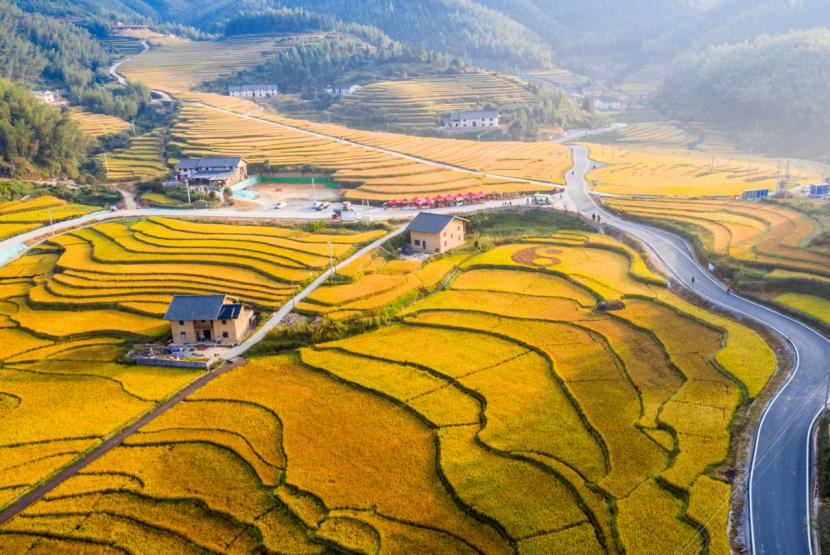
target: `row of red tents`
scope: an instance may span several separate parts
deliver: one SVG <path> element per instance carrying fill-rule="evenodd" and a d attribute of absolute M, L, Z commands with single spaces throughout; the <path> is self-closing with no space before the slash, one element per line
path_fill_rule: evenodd
<path fill-rule="evenodd" d="M 467 193 L 463 193 L 442 195 L 438 195 L 433 197 L 394 199 L 387 202 L 388 206 L 392 207 L 405 206 L 428 206 L 445 203 L 472 202 L 483 200 L 487 197 L 487 193 L 481 192 L 476 193 L 471 192 Z"/>

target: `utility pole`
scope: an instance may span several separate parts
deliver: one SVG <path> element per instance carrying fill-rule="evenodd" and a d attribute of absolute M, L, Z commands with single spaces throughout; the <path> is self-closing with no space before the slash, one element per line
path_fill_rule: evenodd
<path fill-rule="evenodd" d="M 186 175 L 184 178 L 184 183 L 186 188 L 188 204 L 190 206 L 192 206 L 191 199 L 189 184 L 189 180 Z"/>
<path fill-rule="evenodd" d="M 823 182 L 827 182 L 827 161 L 828 157 L 829 156 L 826 155 L 822 156 L 822 180 Z"/>
<path fill-rule="evenodd" d="M 104 152 L 104 157 L 105 171 L 108 177 L 109 173 L 108 158 L 108 153 L 106 152 Z"/>
<path fill-rule="evenodd" d="M 312 175 L 312 201 L 316 201 L 316 192 L 315 179 Z"/>
<path fill-rule="evenodd" d="M 332 241 L 329 241 L 330 259 L 330 268 L 333 275 L 334 270 L 333 257 L 333 248 Z"/>
<path fill-rule="evenodd" d="M 293 280 L 291 281 L 292 297 L 292 311 L 296 309 L 296 293 L 295 284 Z"/>
<path fill-rule="evenodd" d="M 48 211 L 50 226 L 51 234 L 53 238 L 55 236 L 54 225 L 52 214 L 52 210 L 51 207 Z"/>

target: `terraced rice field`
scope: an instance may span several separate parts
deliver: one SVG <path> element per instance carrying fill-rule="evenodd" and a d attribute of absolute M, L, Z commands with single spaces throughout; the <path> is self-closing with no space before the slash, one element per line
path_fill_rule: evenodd
<path fill-rule="evenodd" d="M 111 35 L 107 37 L 99 40 L 108 51 L 112 52 L 115 57 L 123 57 L 132 56 L 141 53 L 143 49 L 140 38 L 131 36 L 119 35 Z"/>
<path fill-rule="evenodd" d="M 596 184 L 595 191 L 618 195 L 660 195 L 710 197 L 738 196 L 745 191 L 759 189 L 776 190 L 779 177 L 783 178 L 787 172 L 785 164 L 779 168 L 777 161 L 736 155 L 730 156 L 722 154 L 711 156 L 703 152 L 690 150 L 682 147 L 675 149 L 657 148 L 649 150 L 619 145 L 589 145 L 592 158 L 607 165 L 590 173 L 588 179 Z M 812 165 L 796 166 L 791 167 L 791 187 L 801 183 L 812 183 L 819 179 Z M 666 128 L 665 133 L 678 133 L 675 128 Z"/>
<path fill-rule="evenodd" d="M 151 38 L 149 42 L 153 48 L 147 53 L 135 57 L 121 66 L 121 70 L 131 81 L 142 82 L 154 88 L 160 89 L 177 95 L 188 92 L 205 82 L 236 75 L 238 72 L 253 68 L 262 63 L 267 55 L 281 49 L 289 47 L 292 43 L 284 38 L 272 37 L 243 37 L 216 41 L 190 41 L 181 39 Z"/>
<path fill-rule="evenodd" d="M 778 160 L 740 151 L 732 140 L 720 130 L 700 122 L 683 122 L 656 120 L 657 114 L 642 113 L 644 121 L 631 124 L 605 137 L 597 138 L 598 144 L 585 144 L 590 148 L 592 158 L 608 165 L 591 173 L 589 179 L 598 183 L 597 191 L 623 195 L 736 196 L 746 190 L 759 189 L 776 190 L 778 179 L 786 177 L 789 163 L 790 186 L 817 182 L 826 169 L 819 163 L 806 160 Z"/>
<path fill-rule="evenodd" d="M 12 201 L 0 203 L 0 240 L 2 240 L 34 230 L 49 224 L 51 222 L 58 222 L 94 212 L 99 209 L 95 207 L 71 203 L 55 197 L 47 195 L 24 200 Z"/>
<path fill-rule="evenodd" d="M 132 138 L 128 148 L 109 153 L 105 156 L 101 154 L 101 159 L 104 164 L 108 181 L 134 181 L 145 180 L 163 176 L 170 171 L 167 167 L 163 158 L 162 130 L 158 129 L 152 132 Z"/>
<path fill-rule="evenodd" d="M 210 155 L 238 155 L 255 164 L 268 162 L 273 167 L 292 168 L 309 165 L 333 173 L 337 182 L 350 188 L 346 195 L 351 199 L 380 201 L 413 196 L 474 192 L 534 192 L 546 186 L 512 182 L 433 166 L 404 158 L 394 153 L 402 153 L 486 173 L 563 184 L 563 175 L 570 163 L 570 153 L 565 147 L 547 142 L 531 143 L 509 142 L 489 143 L 411 137 L 395 134 L 357 131 L 346 127 L 286 118 L 263 110 L 251 101 L 192 90 L 199 84 L 256 64 L 269 49 L 285 47 L 285 40 L 259 38 L 217 43 L 172 41 L 137 57 L 122 68 L 127 77 L 170 92 L 185 103 L 172 132 L 172 140 L 187 156 Z M 471 75 L 468 79 L 503 82 L 523 90 L 511 81 L 491 75 Z M 395 151 L 389 153 L 366 150 L 359 145 L 369 145 Z M 312 131 L 326 136 L 311 136 L 295 128 Z M 496 85 L 483 85 L 486 95 Z M 343 144 L 340 137 L 360 144 Z M 277 127 L 267 122 L 274 122 L 288 127 Z"/>
<path fill-rule="evenodd" d="M 378 238 L 385 231 L 307 233 L 303 230 L 265 226 L 211 224 L 165 219 L 150 219 L 126 223 L 105 223 L 55 238 L 40 249 L 0 269 L 0 419 L 0 507 L 7 503 L 164 398 L 198 376 L 198 371 L 163 368 L 146 368 L 122 364 L 117 361 L 129 343 L 157 338 L 169 334 L 169 327 L 161 318 L 173 294 L 228 294 L 267 312 L 282 305 L 293 289 L 316 276 L 328 265 L 330 252 L 338 259 L 349 254 L 358 244 Z M 0 544 L 5 546 L 6 536 L 0 535 Z"/>
<path fill-rule="evenodd" d="M 543 186 L 486 177 L 406 159 L 391 153 L 368 150 L 358 145 L 336 141 L 336 137 L 351 137 L 353 133 L 363 134 L 342 127 L 322 125 L 265 114 L 257 116 L 277 123 L 307 128 L 331 136 L 323 137 L 311 135 L 293 128 L 280 127 L 258 119 L 249 119 L 197 105 L 187 105 L 182 108 L 180 117 L 172 131 L 173 142 L 188 156 L 207 155 L 211 153 L 243 156 L 250 162 L 291 169 L 309 165 L 333 173 L 332 178 L 342 186 L 350 187 L 346 192 L 347 199 L 360 200 L 366 199 L 379 201 L 412 196 L 470 192 L 501 193 L 528 192 L 540 190 Z M 498 171 L 502 174 L 523 173 L 523 168 L 545 175 L 547 180 L 560 179 L 568 162 L 568 151 L 557 145 L 528 146 L 517 143 L 501 144 L 478 150 L 477 143 L 420 139 L 386 134 L 370 134 L 354 139 L 381 146 L 405 149 L 460 164 L 481 165 L 475 169 Z"/>
<path fill-rule="evenodd" d="M 117 117 L 89 112 L 79 108 L 72 108 L 68 112 L 72 120 L 78 123 L 84 133 L 92 138 L 97 138 L 105 135 L 114 134 L 125 132 L 130 129 L 130 123 Z"/>
<path fill-rule="evenodd" d="M 347 97 L 341 103 L 332 107 L 334 115 L 346 123 L 362 123 L 347 116 L 349 109 L 354 107 L 371 108 L 385 115 L 386 119 L 397 128 L 416 130 L 436 129 L 440 116 L 456 111 L 471 110 L 489 103 L 505 106 L 515 105 L 531 99 L 533 95 L 527 88 L 527 84 L 518 79 L 492 73 L 474 73 L 446 76 L 425 77 L 399 81 L 383 81 L 370 84 Z"/>
<path fill-rule="evenodd" d="M 316 316 L 323 316 L 332 320 L 344 320 L 355 317 L 370 316 L 411 301 L 415 296 L 433 291 L 445 281 L 470 254 L 465 252 L 451 254 L 423 263 L 419 261 L 386 260 L 376 251 L 360 258 L 338 271 L 336 280 L 317 289 L 295 308 L 298 312 Z"/>
<path fill-rule="evenodd" d="M 815 217 L 782 203 L 754 203 L 729 201 L 629 199 L 607 197 L 602 200 L 609 208 L 640 219 L 668 226 L 695 240 L 710 256 L 721 257 L 729 263 L 749 267 L 764 275 L 765 284 L 754 289 L 786 290 L 788 283 L 805 283 L 817 290 L 830 280 L 830 252 L 825 248 L 810 245 L 810 241 L 817 235 L 830 229 L 830 219 Z M 784 297 L 781 303 L 822 319 L 822 299 L 809 296 Z M 757 277 L 747 278 L 757 281 Z"/>
<path fill-rule="evenodd" d="M 680 550 L 728 553 L 727 524 L 731 490 L 722 467 L 731 440 L 730 426 L 736 406 L 759 393 L 776 366 L 772 352 L 755 332 L 675 298 L 632 250 L 605 237 L 561 231 L 554 236 L 531 238 L 457 261 L 458 272 L 448 287 L 403 310 L 400 322 L 366 334 L 256 360 L 217 379 L 0 528 L 0 546 L 106 546 L 131 551 L 150 545 L 176 551 L 188 546 L 213 551 L 319 553 L 331 545 L 360 552 L 547 553 L 666 553 Z M 369 258 L 343 270 L 370 290 L 383 291 L 385 276 L 408 276 L 428 269 Z M 352 293 L 330 287 L 317 302 L 349 303 Z M 599 299 L 621 299 L 625 308 L 608 313 L 594 309 Z"/>

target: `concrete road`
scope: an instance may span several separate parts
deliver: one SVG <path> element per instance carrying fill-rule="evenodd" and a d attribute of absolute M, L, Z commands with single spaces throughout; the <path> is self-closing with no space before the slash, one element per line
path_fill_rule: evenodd
<path fill-rule="evenodd" d="M 240 357 L 257 344 L 293 310 L 294 306 L 326 282 L 329 277 L 339 269 L 406 231 L 406 225 L 399 228 L 366 246 L 322 274 L 293 298 L 288 300 L 273 316 L 250 337 L 240 345 L 223 353 L 222 358 L 229 363 L 218 369 L 204 374 L 179 391 L 171 398 L 142 415 L 138 420 L 106 438 L 97 446 L 34 489 L 27 492 L 0 513 L 0 525 L 11 519 L 87 466 L 114 448 L 120 445 L 131 435 L 156 418 L 182 401 L 188 396 L 209 383 L 218 376 L 244 363 Z"/>
<path fill-rule="evenodd" d="M 792 555 L 812 553 L 809 531 L 809 443 L 812 424 L 824 407 L 826 384 L 830 375 L 830 341 L 811 328 L 787 316 L 734 294 L 728 294 L 724 286 L 696 262 L 689 247 L 683 240 L 668 232 L 622 220 L 600 209 L 587 192 L 585 173 L 593 166 L 584 147 L 572 146 L 575 162 L 574 172 L 567 174 L 567 193 L 583 214 L 599 213 L 603 221 L 626 232 L 640 240 L 666 270 L 677 280 L 700 297 L 740 317 L 750 318 L 762 324 L 787 340 L 797 354 L 797 367 L 793 375 L 774 398 L 764 413 L 756 435 L 748 476 L 750 540 L 753 553 Z"/>
<path fill-rule="evenodd" d="M 226 220 L 230 219 L 271 221 L 275 220 L 294 221 L 332 221 L 332 209 L 318 212 L 311 207 L 311 201 L 305 204 L 294 203 L 282 209 L 242 211 L 231 208 L 209 209 L 166 209 L 162 208 L 128 209 L 114 211 L 104 210 L 44 227 L 0 241 L 0 267 L 25 254 L 30 247 L 69 230 L 104 222 L 122 219 L 156 217 L 172 217 Z M 385 209 L 377 207 L 353 205 L 361 221 L 409 220 L 415 217 L 420 211 L 413 209 Z M 503 207 L 504 201 L 489 201 L 485 203 L 425 210 L 434 213 L 468 214 Z M 511 200 L 514 206 L 524 206 L 527 201 L 526 197 Z"/>

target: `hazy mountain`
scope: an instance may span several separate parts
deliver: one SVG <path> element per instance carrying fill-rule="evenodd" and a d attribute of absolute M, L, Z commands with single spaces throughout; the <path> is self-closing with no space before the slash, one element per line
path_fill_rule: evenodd
<path fill-rule="evenodd" d="M 656 100 L 661 107 L 679 117 L 708 120 L 723 126 L 731 126 L 733 131 L 755 144 L 780 149 L 788 146 L 804 152 L 817 153 L 827 147 L 830 134 L 830 117 L 824 97 L 819 91 L 825 91 L 830 80 L 830 30 L 797 31 L 773 37 L 764 36 L 750 42 L 712 48 L 678 61 Z"/>

